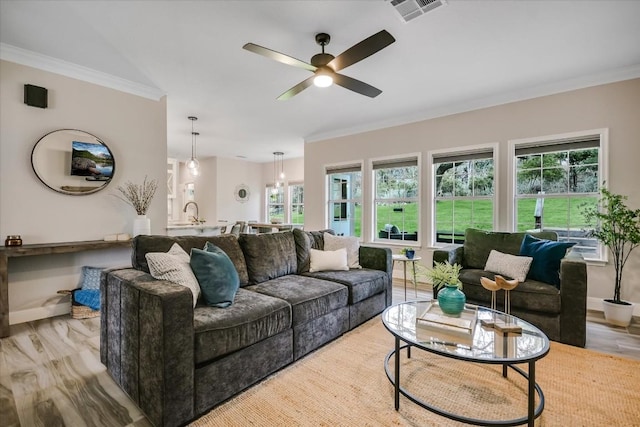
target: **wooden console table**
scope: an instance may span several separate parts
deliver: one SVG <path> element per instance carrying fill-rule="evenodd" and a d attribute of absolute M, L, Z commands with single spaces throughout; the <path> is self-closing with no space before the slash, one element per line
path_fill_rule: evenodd
<path fill-rule="evenodd" d="M 131 240 L 127 241 L 86 241 L 44 244 L 35 244 L 19 246 L 0 246 L 0 338 L 9 336 L 9 325 L 8 276 L 8 258 L 31 256 L 61 254 L 115 248 L 125 248 L 131 246 Z"/>

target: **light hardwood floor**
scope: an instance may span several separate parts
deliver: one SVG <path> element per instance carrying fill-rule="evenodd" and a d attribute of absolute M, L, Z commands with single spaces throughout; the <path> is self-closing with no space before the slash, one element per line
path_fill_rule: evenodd
<path fill-rule="evenodd" d="M 52 318 L 11 326 L 11 336 L 0 340 L 0 426 L 73 426 L 130 426 L 141 427 L 150 425 L 137 407 L 112 380 L 99 360 L 99 318 L 80 320 L 75 320 L 66 315 Z M 587 324 L 587 348 L 640 360 L 640 324 L 636 318 L 630 328 L 617 328 L 606 325 L 600 314 L 590 311 Z M 431 290 L 421 288 L 415 293 L 412 284 L 407 290 L 407 300 L 431 300 Z M 399 280 L 394 286 L 393 303 L 404 301 L 404 288 Z"/>

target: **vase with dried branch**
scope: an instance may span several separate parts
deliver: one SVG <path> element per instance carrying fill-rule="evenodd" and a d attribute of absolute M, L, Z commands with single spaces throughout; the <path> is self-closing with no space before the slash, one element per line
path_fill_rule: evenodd
<path fill-rule="evenodd" d="M 147 180 L 146 175 L 142 184 L 135 184 L 129 181 L 125 182 L 125 184 L 116 188 L 123 196 L 116 196 L 128 204 L 133 207 L 138 215 L 146 215 L 151 203 L 157 189 L 157 180 Z"/>
<path fill-rule="evenodd" d="M 122 194 L 116 196 L 134 208 L 139 217 L 134 221 L 133 228 L 133 236 L 142 234 L 146 235 L 150 234 L 150 219 L 145 216 L 157 189 L 157 180 L 148 180 L 146 175 L 142 184 L 135 184 L 129 181 L 125 182 L 125 184 L 117 187 L 117 190 Z"/>

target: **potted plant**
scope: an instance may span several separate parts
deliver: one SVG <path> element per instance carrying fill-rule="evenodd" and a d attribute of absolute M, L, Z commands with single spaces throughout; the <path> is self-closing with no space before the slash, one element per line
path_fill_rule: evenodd
<path fill-rule="evenodd" d="M 408 259 L 413 259 L 415 255 L 415 251 L 413 248 L 409 247 L 406 247 L 401 250 L 401 254 L 403 255 Z"/>
<path fill-rule="evenodd" d="M 425 269 L 422 274 L 433 284 L 434 291 L 437 291 L 437 298 L 440 308 L 445 314 L 458 317 L 463 310 L 467 298 L 461 290 L 463 284 L 459 279 L 459 274 L 463 266 L 456 263 L 452 265 L 447 261 L 441 263 L 435 262 L 433 269 Z"/>
<path fill-rule="evenodd" d="M 612 255 L 615 272 L 614 294 L 612 299 L 604 299 L 603 306 L 606 320 L 612 324 L 625 327 L 629 325 L 633 312 L 633 304 L 621 299 L 621 289 L 624 267 L 632 251 L 640 245 L 640 209 L 630 209 L 625 203 L 628 197 L 612 193 L 607 188 L 601 188 L 601 197 L 598 205 L 585 207 L 582 212 L 587 223 L 592 228 L 588 230 L 588 235 L 596 238 L 608 247 Z"/>

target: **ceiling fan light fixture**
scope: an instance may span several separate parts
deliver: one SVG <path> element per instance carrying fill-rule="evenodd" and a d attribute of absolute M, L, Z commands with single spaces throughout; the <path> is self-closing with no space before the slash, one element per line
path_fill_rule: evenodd
<path fill-rule="evenodd" d="M 333 83 L 333 78 L 331 74 L 328 70 L 321 69 L 317 71 L 315 76 L 313 80 L 314 85 L 317 87 L 323 88 L 331 86 Z"/>

